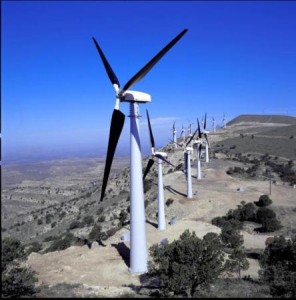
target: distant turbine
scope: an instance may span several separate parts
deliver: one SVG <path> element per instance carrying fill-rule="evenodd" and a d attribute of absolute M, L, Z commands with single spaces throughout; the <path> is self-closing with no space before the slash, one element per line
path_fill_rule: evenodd
<path fill-rule="evenodd" d="M 175 123 L 174 121 L 172 132 L 173 130 L 173 141 L 176 149 L 178 147 L 177 142 L 177 135 L 176 137 L 177 130 L 175 128 Z"/>
<path fill-rule="evenodd" d="M 187 182 L 187 198 L 192 198 L 192 188 L 191 171 L 191 153 L 193 152 L 193 148 L 190 146 L 188 146 L 191 142 L 195 135 L 197 131 L 198 130 L 196 130 L 193 135 L 192 135 L 184 146 L 184 153 L 185 171 Z"/>
<path fill-rule="evenodd" d="M 209 161 L 209 153 L 208 148 L 209 144 L 207 136 L 208 133 L 209 135 L 209 131 L 206 130 L 206 121 L 207 113 L 205 113 L 204 124 L 202 133 L 204 138 L 205 138 L 205 160 L 207 164 Z"/>
<path fill-rule="evenodd" d="M 216 118 L 212 117 L 212 124 L 214 134 L 216 131 L 216 124 L 215 119 Z"/>
<path fill-rule="evenodd" d="M 152 158 L 149 159 L 147 166 L 144 173 L 143 179 L 143 181 L 154 163 L 154 157 L 158 157 L 158 230 L 162 231 L 166 229 L 165 215 L 164 196 L 163 180 L 162 165 L 163 161 L 173 166 L 174 168 L 174 165 L 167 160 L 166 161 L 167 153 L 163 152 L 156 152 L 154 151 L 155 145 L 153 134 L 150 121 L 148 110 L 146 110 L 147 117 L 150 137 L 151 150 Z"/>
<path fill-rule="evenodd" d="M 117 144 L 125 121 L 125 115 L 119 109 L 120 102 L 130 102 L 130 273 L 142 273 L 147 271 L 147 263 L 148 257 L 147 252 L 146 233 L 144 195 L 142 173 L 142 161 L 140 141 L 139 120 L 139 103 L 151 102 L 151 96 L 145 93 L 127 90 L 133 85 L 144 77 L 161 58 L 174 46 L 187 31 L 186 28 L 156 55 L 137 73 L 127 82 L 121 90 L 119 82 L 115 74 L 105 56 L 103 52 L 94 38 L 93 39 L 109 78 L 114 88 L 116 95 L 116 100 L 110 127 L 108 147 L 101 193 L 100 201 L 102 201 L 104 196 L 112 163 Z"/>
<path fill-rule="evenodd" d="M 223 124 L 223 128 L 226 129 L 226 120 L 225 113 L 223 113 L 223 118 L 222 122 Z"/>
<path fill-rule="evenodd" d="M 183 126 L 183 125 L 182 123 L 182 128 L 181 132 L 180 137 L 183 136 L 183 143 L 185 143 L 186 135 L 185 130 Z"/>
<path fill-rule="evenodd" d="M 196 145 L 196 149 L 197 165 L 197 179 L 201 179 L 201 166 L 200 161 L 202 146 L 202 134 L 200 128 L 200 126 L 198 118 L 197 117 L 198 131 L 198 138 L 194 141 L 193 145 Z"/>

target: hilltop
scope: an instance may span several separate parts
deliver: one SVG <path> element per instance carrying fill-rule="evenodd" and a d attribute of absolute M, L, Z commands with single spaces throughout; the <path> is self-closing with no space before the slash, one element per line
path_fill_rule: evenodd
<path fill-rule="evenodd" d="M 240 115 L 237 117 L 228 122 L 227 125 L 232 125 L 245 122 L 248 123 L 271 123 L 290 124 L 296 124 L 296 117 L 283 115 L 262 115 L 247 114 L 243 115 Z"/>
<path fill-rule="evenodd" d="M 2 204 L 6 230 L 2 232 L 2 236 L 13 235 L 29 245 L 33 242 L 41 243 L 40 253 L 32 253 L 26 263 L 38 272 L 39 285 L 55 285 L 62 282 L 70 284 L 84 284 L 84 294 L 89 289 L 97 295 L 106 296 L 118 295 L 126 291 L 131 292 L 130 284 L 141 285 L 139 276 L 129 274 L 126 259 L 127 252 L 122 253 L 121 249 L 129 249 L 129 241 L 123 241 L 120 236 L 129 231 L 129 167 L 116 161 L 114 168 L 104 202 L 99 202 L 99 183 L 103 165 L 95 161 L 89 161 L 88 167 L 77 174 L 77 170 L 84 163 L 79 161 L 77 169 L 73 161 L 64 165 L 72 165 L 66 177 L 53 172 L 53 178 L 24 180 L 18 175 L 18 181 L 3 190 L 4 200 Z M 192 161 L 193 199 L 186 199 L 186 181 L 183 171 L 183 150 L 169 143 L 160 150 L 168 153 L 169 159 L 176 167 L 164 165 L 164 175 L 166 210 L 167 230 L 163 232 L 157 231 L 157 163 L 153 166 L 144 184 L 148 247 L 166 237 L 170 242 L 177 238 L 187 228 L 194 231 L 201 237 L 208 232 L 220 232 L 220 228 L 210 224 L 214 217 L 225 215 L 229 209 L 235 209 L 242 201 L 249 202 L 257 201 L 260 195 L 268 193 L 269 184 L 264 177 L 267 162 L 275 162 L 279 165 L 285 164 L 291 159 L 295 161 L 293 152 L 285 151 L 281 157 L 266 156 L 266 139 L 262 139 L 262 149 L 257 145 L 249 150 L 247 146 L 262 135 L 273 138 L 274 143 L 284 139 L 295 143 L 295 139 L 290 139 L 284 136 L 285 128 L 295 127 L 286 124 L 262 123 L 259 127 L 258 123 L 234 124 L 209 135 L 210 151 L 210 163 L 202 162 L 202 180 L 196 181 L 195 174 L 196 159 L 194 152 Z M 282 234 L 289 237 L 295 233 L 296 216 L 295 191 L 279 173 L 272 171 L 273 179 L 272 191 L 273 207 L 284 228 L 270 234 L 260 234 L 253 232 L 254 224 L 246 224 L 241 232 L 244 238 L 244 246 L 249 252 L 263 251 L 267 237 Z M 94 245 L 91 250 L 73 240 L 71 248 L 64 250 L 45 253 L 49 247 L 66 233 L 70 233 L 81 239 L 87 237 L 95 228 L 104 238 L 105 248 Z M 261 161 L 253 176 L 239 176 L 227 174 L 230 167 L 251 168 L 255 159 Z M 259 267 L 258 259 L 248 258 L 251 266 L 244 274 L 257 279 Z M 60 173 L 61 161 L 52 166 L 54 171 Z M 177 222 L 173 225 L 168 225 L 169 220 L 174 217 Z M 142 159 L 144 169 L 149 158 Z M 25 210 L 16 212 L 21 203 Z M 240 146 L 240 141 L 248 141 Z"/>

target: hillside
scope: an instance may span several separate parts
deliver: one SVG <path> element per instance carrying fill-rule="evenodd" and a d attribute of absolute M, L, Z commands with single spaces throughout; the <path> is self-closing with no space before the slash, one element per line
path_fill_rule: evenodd
<path fill-rule="evenodd" d="M 232 125 L 244 122 L 249 123 L 258 123 L 256 122 L 263 123 L 272 123 L 291 124 L 296 124 L 296 117 L 283 115 L 251 115 L 245 114 L 247 115 L 240 115 L 237 117 L 228 122 L 227 125 Z"/>
<path fill-rule="evenodd" d="M 30 175 L 30 180 L 23 180 L 21 169 L 14 167 L 11 172 L 18 174 L 17 180 L 3 189 L 2 216 L 2 236 L 12 235 L 29 245 L 33 242 L 41 243 L 40 253 L 32 253 L 26 263 L 37 271 L 39 280 L 38 285 L 55 285 L 60 283 L 85 285 L 79 290 L 84 295 L 89 291 L 100 296 L 116 296 L 131 290 L 128 286 L 132 284 L 139 286 L 141 282 L 138 276 L 129 274 L 127 257 L 129 248 L 129 241 L 123 241 L 120 236 L 129 230 L 129 168 L 125 165 L 115 161 L 114 169 L 107 187 L 106 197 L 102 203 L 98 201 L 100 192 L 99 185 L 103 164 L 95 160 L 89 162 L 84 170 L 80 169 L 84 162 L 79 161 L 76 169 L 73 162 L 52 162 L 46 178 L 41 174 L 39 180 Z M 228 151 L 241 149 L 241 154 L 248 154 L 249 144 L 253 145 L 249 151 L 253 153 L 248 159 L 259 158 L 269 150 L 268 138 L 260 138 L 261 147 L 251 142 L 259 142 L 259 133 L 285 129 L 274 124 L 258 126 L 257 122 L 251 126 L 233 125 L 209 134 L 210 150 L 210 163 L 206 164 L 202 158 L 202 180 L 196 180 L 196 153 L 192 155 L 193 199 L 186 199 L 186 178 L 181 170 L 184 166 L 182 149 L 169 144 L 160 150 L 168 153 L 168 158 L 176 167 L 169 166 L 165 164 L 163 168 L 165 192 L 167 231 L 161 232 L 157 231 L 157 164 L 154 165 L 144 184 L 147 227 L 147 242 L 149 247 L 167 237 L 170 242 L 177 238 L 186 229 L 194 230 L 200 238 L 208 232 L 220 232 L 219 228 L 210 223 L 214 217 L 225 215 L 229 209 L 235 209 L 242 201 L 249 202 L 257 201 L 259 196 L 269 192 L 269 183 L 263 176 L 267 167 L 262 159 L 254 177 L 227 175 L 229 167 L 245 168 L 253 165 L 233 158 Z M 253 232 L 254 224 L 246 224 L 241 232 L 244 238 L 244 246 L 249 251 L 264 250 L 266 237 L 281 234 L 289 237 L 295 233 L 296 215 L 295 190 L 274 171 L 272 190 L 273 207 L 282 223 L 284 228 L 272 233 L 261 234 Z M 94 245 L 91 250 L 77 241 L 87 237 L 96 228 L 104 238 L 105 248 Z M 61 240 L 66 233 L 72 233 L 76 239 L 68 249 L 46 253 L 47 249 L 56 241 Z M 280 165 L 291 159 L 295 160 L 293 151 L 295 139 L 273 136 L 273 146 L 283 139 L 293 144 L 286 144 L 285 157 L 277 159 Z M 249 258 L 250 268 L 243 273 L 257 279 L 259 266 L 257 259 Z M 248 136 L 240 137 L 241 132 L 246 132 L 252 128 L 257 128 L 255 137 Z M 68 166 L 66 174 L 61 173 L 61 165 Z M 168 225 L 169 220 L 174 217 L 177 222 L 173 225 Z M 149 158 L 142 159 L 144 169 Z M 234 143 L 238 145 L 233 149 L 229 149 Z M 24 208 L 19 210 L 22 203 Z"/>

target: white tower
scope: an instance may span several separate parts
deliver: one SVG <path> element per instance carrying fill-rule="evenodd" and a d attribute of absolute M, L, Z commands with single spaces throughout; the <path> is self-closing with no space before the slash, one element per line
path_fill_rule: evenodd
<path fill-rule="evenodd" d="M 187 198 L 192 198 L 192 188 L 191 171 L 191 159 L 192 147 L 186 147 L 184 155 L 184 158 L 186 163 L 186 167 L 187 185 Z"/>
<path fill-rule="evenodd" d="M 200 162 L 201 150 L 202 143 L 199 139 L 194 142 L 194 145 L 196 145 L 196 153 L 197 169 L 197 179 L 200 180 L 201 178 L 201 166 Z"/>
<path fill-rule="evenodd" d="M 216 130 L 216 123 L 214 118 L 212 118 L 212 123 L 213 131 L 215 134 Z"/>

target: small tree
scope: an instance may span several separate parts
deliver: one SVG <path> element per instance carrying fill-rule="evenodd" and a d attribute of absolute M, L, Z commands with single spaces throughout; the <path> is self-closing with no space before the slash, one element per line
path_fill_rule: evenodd
<path fill-rule="evenodd" d="M 259 262 L 260 262 L 261 269 L 259 273 L 260 278 L 270 286 L 270 292 L 273 297 L 288 298 L 296 298 L 296 237 L 294 236 L 291 240 L 287 240 L 282 236 L 274 237 L 274 241 L 266 247 L 264 252 Z"/>
<path fill-rule="evenodd" d="M 228 259 L 225 264 L 225 268 L 226 270 L 231 272 L 235 272 L 238 274 L 238 278 L 241 279 L 241 271 L 243 270 L 247 270 L 249 267 L 249 263 L 247 259 L 244 247 L 237 247 L 239 248 L 235 248 L 229 257 L 229 261 Z"/>
<path fill-rule="evenodd" d="M 153 260 L 149 262 L 149 275 L 159 277 L 161 292 L 165 296 L 172 292 L 176 295 L 184 295 L 188 297 L 193 297 L 199 289 L 207 288 L 209 284 L 214 282 L 222 272 L 223 268 L 224 255 L 222 251 L 219 236 L 215 233 L 208 233 L 202 240 L 196 236 L 195 232 L 191 233 L 187 229 L 179 239 L 165 245 L 153 245 L 150 249 L 150 253 Z"/>

